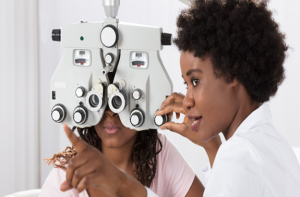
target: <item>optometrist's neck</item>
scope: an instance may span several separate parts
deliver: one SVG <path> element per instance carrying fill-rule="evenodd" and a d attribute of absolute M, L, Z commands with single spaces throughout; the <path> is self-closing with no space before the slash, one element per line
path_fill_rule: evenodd
<path fill-rule="evenodd" d="M 222 132 L 226 140 L 230 139 L 233 136 L 237 129 L 244 120 L 254 111 L 259 107 L 259 103 L 255 101 L 251 100 L 250 96 L 249 95 L 244 86 L 240 84 L 238 88 L 239 88 L 238 99 L 238 103 L 237 107 L 236 112 L 231 123 L 227 129 L 223 131 Z"/>
<path fill-rule="evenodd" d="M 137 137 L 137 133 L 132 139 L 122 146 L 117 148 L 113 148 L 107 147 L 106 146 L 102 144 L 102 153 L 113 163 L 118 167 L 124 171 L 125 171 L 131 175 L 132 175 L 133 158 L 132 155 L 133 147 L 135 143 Z"/>

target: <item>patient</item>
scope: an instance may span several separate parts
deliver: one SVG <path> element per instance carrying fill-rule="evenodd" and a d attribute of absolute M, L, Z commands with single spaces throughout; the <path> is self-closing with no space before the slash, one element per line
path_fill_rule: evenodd
<path fill-rule="evenodd" d="M 88 143 L 98 149 L 113 163 L 122 170 L 136 179 L 143 185 L 148 187 L 160 196 L 169 197 L 181 197 L 185 196 L 189 197 L 194 196 L 197 192 L 199 195 L 201 189 L 205 189 L 191 168 L 171 142 L 162 134 L 153 129 L 139 132 L 125 127 L 121 122 L 119 116 L 107 108 L 101 121 L 93 127 L 83 129 L 77 128 L 80 137 Z M 79 194 L 74 189 L 64 192 L 60 191 L 60 186 L 66 179 L 65 167 L 70 159 L 77 156 L 76 150 L 68 146 L 63 152 L 54 155 L 52 158 L 46 159 L 48 164 L 53 164 L 54 166 L 43 186 L 40 196 L 43 197 L 47 196 L 51 197 L 60 196 L 74 196 L 83 197 L 108 196 L 100 190 L 94 187 L 90 187 Z"/>

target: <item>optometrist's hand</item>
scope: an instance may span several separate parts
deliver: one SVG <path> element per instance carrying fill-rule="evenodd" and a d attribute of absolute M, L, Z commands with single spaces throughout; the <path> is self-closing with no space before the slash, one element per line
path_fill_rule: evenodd
<path fill-rule="evenodd" d="M 199 142 L 197 137 L 197 133 L 196 132 L 191 130 L 191 126 L 193 122 L 194 121 L 187 118 L 189 117 L 185 116 L 183 122 L 181 123 L 168 122 L 162 125 L 161 128 L 162 130 L 167 129 L 171 131 L 175 132 L 187 138 L 194 143 L 208 149 L 218 149 L 221 144 L 221 140 L 219 136 L 217 136 L 211 140 L 205 143 Z M 183 101 L 185 97 L 183 94 L 179 93 L 174 93 L 169 96 L 166 99 L 162 104 L 160 108 L 156 113 L 156 115 L 159 115 L 168 114 L 169 117 L 171 117 L 175 111 L 176 116 L 177 120 L 180 116 L 180 114 L 182 114 L 186 115 L 186 111 L 184 107 L 183 106 Z"/>
<path fill-rule="evenodd" d="M 77 189 L 78 192 L 81 192 L 85 189 L 92 186 L 101 189 L 105 193 L 111 196 L 147 196 L 147 191 L 143 185 L 129 175 L 122 171 L 118 168 L 102 154 L 99 150 L 85 142 L 85 141 L 79 138 L 71 131 L 69 127 L 65 123 L 64 129 L 67 136 L 78 154 L 73 158 L 69 162 L 66 171 L 66 181 L 62 183 L 60 188 L 63 192 L 73 188 Z"/>

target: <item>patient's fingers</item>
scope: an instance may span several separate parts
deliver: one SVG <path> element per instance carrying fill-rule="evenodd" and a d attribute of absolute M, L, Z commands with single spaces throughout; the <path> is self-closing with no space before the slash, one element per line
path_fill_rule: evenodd
<path fill-rule="evenodd" d="M 79 193 L 83 191 L 83 190 L 88 188 L 90 186 L 94 186 L 98 187 L 95 185 L 94 185 L 96 181 L 98 178 L 96 174 L 95 173 L 91 173 L 87 175 L 82 178 L 78 184 L 77 189 L 77 190 Z"/>
<path fill-rule="evenodd" d="M 78 153 L 80 153 L 84 151 L 88 146 L 88 144 L 83 140 L 77 137 L 65 123 L 64 126 L 65 133 L 67 136 L 69 140 L 70 141 L 77 152 Z"/>
<path fill-rule="evenodd" d="M 66 180 L 61 184 L 60 189 L 60 190 L 64 192 L 65 191 L 69 190 L 73 188 L 71 184 Z"/>
<path fill-rule="evenodd" d="M 85 156 L 77 155 L 76 157 L 71 159 L 68 163 L 68 165 L 66 171 L 66 180 L 71 184 L 72 184 L 73 187 L 77 187 L 73 184 L 74 182 L 73 178 L 74 180 L 76 170 L 80 168 L 80 167 L 85 165 L 88 161 Z"/>
<path fill-rule="evenodd" d="M 72 186 L 75 188 L 77 188 L 79 183 L 83 178 L 89 174 L 93 173 L 94 172 L 95 172 L 95 165 L 98 165 L 91 162 L 90 162 L 86 163 L 87 164 L 81 166 L 75 170 L 73 175 L 72 182 Z M 100 167 L 101 166 L 96 166 L 96 167 Z"/>

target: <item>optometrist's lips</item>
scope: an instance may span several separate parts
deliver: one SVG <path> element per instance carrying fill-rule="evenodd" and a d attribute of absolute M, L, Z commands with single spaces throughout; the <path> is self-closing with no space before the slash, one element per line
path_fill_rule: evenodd
<path fill-rule="evenodd" d="M 195 120 L 194 121 L 191 126 L 191 128 L 193 131 L 197 131 L 202 119 L 202 116 L 187 115 L 189 116 L 187 117 L 191 120 Z"/>

